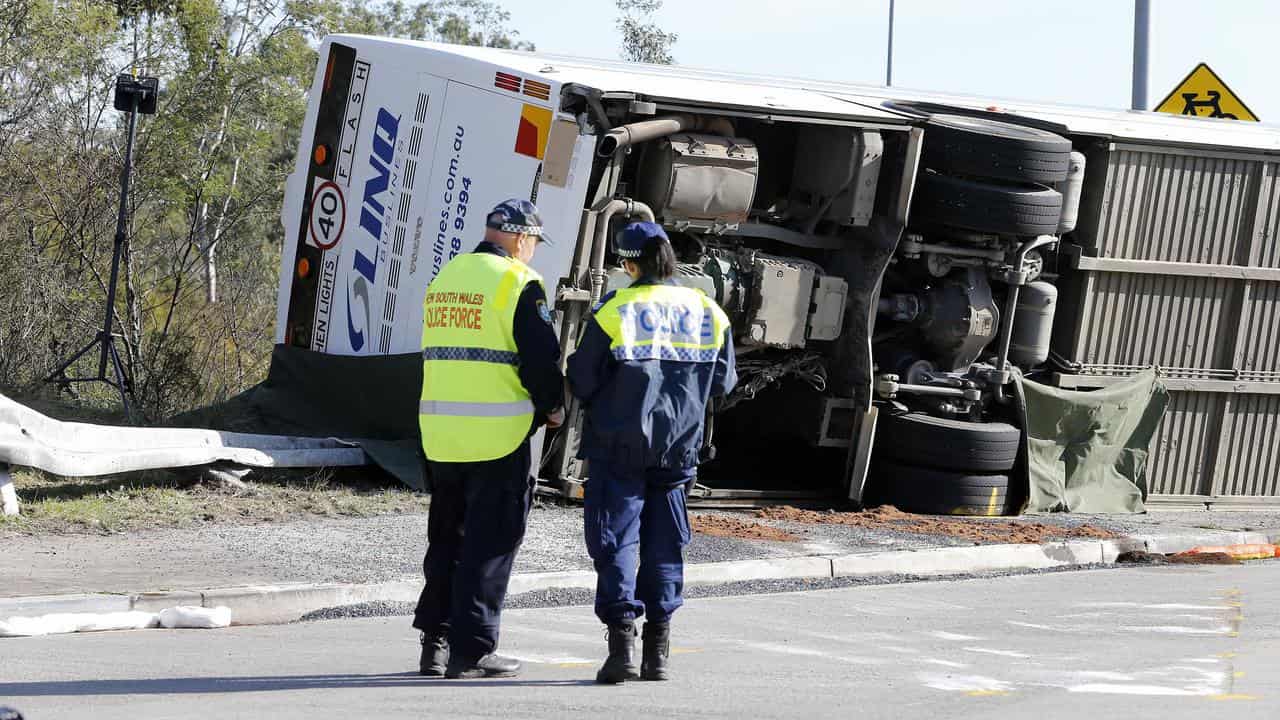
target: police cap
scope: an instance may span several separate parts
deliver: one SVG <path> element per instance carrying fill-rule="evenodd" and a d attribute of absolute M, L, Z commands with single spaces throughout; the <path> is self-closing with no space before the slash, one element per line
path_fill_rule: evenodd
<path fill-rule="evenodd" d="M 617 240 L 616 252 L 619 257 L 633 260 L 641 256 L 649 245 L 670 241 L 662 226 L 652 222 L 642 221 L 628 224 L 622 231 Z"/>
<path fill-rule="evenodd" d="M 537 208 L 531 201 L 519 199 L 509 199 L 497 205 L 486 218 L 486 226 L 502 232 L 532 235 L 542 242 L 551 243 L 551 239 L 546 233 Z"/>

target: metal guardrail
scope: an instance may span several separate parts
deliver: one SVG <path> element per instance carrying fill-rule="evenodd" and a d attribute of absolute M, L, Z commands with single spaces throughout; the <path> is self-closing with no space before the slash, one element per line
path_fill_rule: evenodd
<path fill-rule="evenodd" d="M 371 461 L 357 443 L 335 438 L 314 438 L 250 434 L 201 429 L 119 427 L 54 420 L 0 394 L 0 497 L 5 515 L 18 513 L 18 501 L 8 466 L 25 466 L 68 477 L 87 477 L 150 469 L 203 466 L 218 463 L 263 468 L 363 466 Z"/>

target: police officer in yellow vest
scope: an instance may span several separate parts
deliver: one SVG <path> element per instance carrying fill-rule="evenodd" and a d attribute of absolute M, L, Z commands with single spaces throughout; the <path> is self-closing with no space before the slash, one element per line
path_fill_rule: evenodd
<path fill-rule="evenodd" d="M 424 301 L 423 359 L 424 372 L 420 409 L 420 429 L 432 487 L 427 550 L 423 566 L 426 581 L 412 625 L 422 632 L 421 675 L 455 678 L 511 677 L 521 669 L 517 661 L 496 655 L 500 617 L 515 554 L 523 539 L 533 491 L 529 438 L 543 423 L 556 428 L 563 420 L 563 378 L 559 369 L 559 343 L 551 325 L 542 278 L 528 266 L 538 243 L 547 240 L 536 208 L 526 200 L 509 200 L 498 205 L 486 218 L 485 238 L 474 251 L 451 260 L 428 287 Z"/>
<path fill-rule="evenodd" d="M 579 347 L 568 363 L 569 386 L 587 410 L 579 456 L 587 460 L 589 476 L 585 489 L 585 540 L 597 572 L 596 614 L 608 627 L 609 657 L 596 676 L 600 683 L 619 683 L 630 679 L 667 680 L 671 615 L 682 605 L 683 549 L 690 539 L 684 488 L 695 479 L 709 399 L 727 395 L 736 383 L 731 327 L 724 312 L 700 291 L 674 285 L 675 255 L 664 230 L 652 222 L 628 224 L 615 248 L 634 283 L 605 296 L 585 329 Z M 638 674 L 634 663 L 635 621 L 645 615 L 643 654 Z"/>

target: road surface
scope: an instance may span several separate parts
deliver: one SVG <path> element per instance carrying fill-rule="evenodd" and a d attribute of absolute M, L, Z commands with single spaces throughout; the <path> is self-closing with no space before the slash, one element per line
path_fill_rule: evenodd
<path fill-rule="evenodd" d="M 1280 561 L 1237 567 L 1170 567 L 1111 570 L 693 600 L 676 616 L 673 682 L 601 687 L 590 682 L 605 649 L 604 634 L 587 607 L 508 611 L 501 647 L 528 663 L 524 676 L 513 680 L 447 681 L 416 676 L 417 641 L 405 618 L 348 619 L 268 627 L 91 634 L 0 641 L 0 704 L 10 703 L 32 720 L 87 718 L 504 718 L 701 717 L 980 718 L 1276 718 L 1280 708 Z"/>

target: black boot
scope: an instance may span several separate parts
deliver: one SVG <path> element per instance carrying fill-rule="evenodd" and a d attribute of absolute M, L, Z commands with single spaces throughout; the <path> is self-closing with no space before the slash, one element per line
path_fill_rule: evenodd
<path fill-rule="evenodd" d="M 668 680 L 668 660 L 670 652 L 670 623 L 645 622 L 643 630 L 643 652 L 641 668 L 641 676 L 643 680 L 658 681 Z"/>
<path fill-rule="evenodd" d="M 633 659 L 636 631 L 634 624 L 609 625 L 608 632 L 608 640 L 609 656 L 597 674 L 596 681 L 603 684 L 616 684 L 639 678 Z"/>
<path fill-rule="evenodd" d="M 421 637 L 422 649 L 420 659 L 420 674 L 429 677 L 444 677 L 449 657 L 449 648 L 447 637 L 443 634 L 429 634 L 424 632 Z"/>
<path fill-rule="evenodd" d="M 519 674 L 522 667 L 518 660 L 490 653 L 483 656 L 473 663 L 468 663 L 454 659 L 450 661 L 445 673 L 445 677 L 451 679 L 504 678 L 514 677 Z"/>

